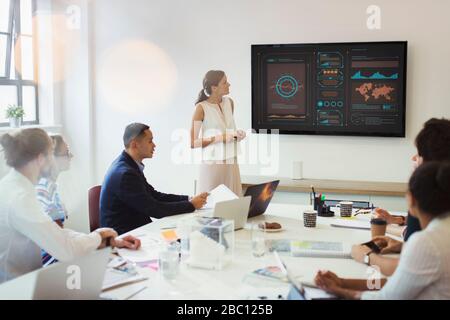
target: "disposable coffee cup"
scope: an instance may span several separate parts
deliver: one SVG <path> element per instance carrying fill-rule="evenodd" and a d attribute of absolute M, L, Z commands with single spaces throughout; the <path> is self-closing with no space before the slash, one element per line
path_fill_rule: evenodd
<path fill-rule="evenodd" d="M 352 216 L 353 202 L 349 201 L 342 201 L 338 204 L 340 204 L 340 213 L 341 217 L 350 217 Z"/>
<path fill-rule="evenodd" d="M 371 226 L 371 230 L 372 238 L 376 237 L 377 236 L 384 236 L 386 232 L 387 224 L 386 220 L 378 218 L 374 218 L 370 220 Z"/>
<path fill-rule="evenodd" d="M 317 223 L 317 211 L 313 210 L 307 210 L 303 212 L 303 215 L 304 227 L 311 228 L 315 228 Z"/>

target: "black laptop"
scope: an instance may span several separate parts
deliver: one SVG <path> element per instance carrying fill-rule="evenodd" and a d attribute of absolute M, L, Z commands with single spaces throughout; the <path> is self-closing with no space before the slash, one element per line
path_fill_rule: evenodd
<path fill-rule="evenodd" d="M 276 180 L 277 181 L 273 181 L 248 187 L 246 191 L 244 196 L 250 196 L 252 197 L 249 211 L 248 218 L 251 218 L 260 215 L 264 214 L 280 181 Z"/>

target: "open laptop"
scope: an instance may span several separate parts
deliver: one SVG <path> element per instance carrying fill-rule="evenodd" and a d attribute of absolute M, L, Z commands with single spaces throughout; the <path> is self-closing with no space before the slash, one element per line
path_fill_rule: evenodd
<path fill-rule="evenodd" d="M 111 252 L 111 248 L 107 247 L 69 262 L 60 262 L 45 268 L 39 270 L 36 279 L 33 296 L 33 300 L 93 300 L 100 299 L 100 295 L 105 273 Z"/>
<path fill-rule="evenodd" d="M 251 196 L 246 196 L 246 197 L 225 201 L 220 202 L 216 203 L 213 215 L 215 217 L 231 220 L 234 220 L 234 226 L 235 230 L 238 230 L 244 228 L 247 221 L 251 200 Z"/>
<path fill-rule="evenodd" d="M 280 181 L 276 180 L 277 181 L 273 181 L 257 185 L 249 186 L 246 191 L 244 196 L 251 196 L 252 198 L 248 215 L 248 218 L 250 218 L 264 214 Z"/>

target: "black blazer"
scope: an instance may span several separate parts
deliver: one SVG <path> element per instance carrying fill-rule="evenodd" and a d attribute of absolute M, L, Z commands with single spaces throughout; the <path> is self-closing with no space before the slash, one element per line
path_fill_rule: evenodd
<path fill-rule="evenodd" d="M 135 161 L 124 151 L 111 165 L 106 175 L 102 186 L 100 198 L 100 225 L 103 227 L 109 227 L 115 229 L 120 235 L 146 224 L 152 222 L 151 217 L 157 218 L 196 211 L 194 207 L 188 200 L 188 196 L 180 195 L 166 194 L 156 191 L 147 181 L 144 175 Z"/>

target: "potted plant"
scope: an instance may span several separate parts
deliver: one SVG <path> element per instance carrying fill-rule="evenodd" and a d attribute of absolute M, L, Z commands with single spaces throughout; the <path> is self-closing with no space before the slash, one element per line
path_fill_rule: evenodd
<path fill-rule="evenodd" d="M 6 112 L 6 118 L 8 118 L 10 122 L 10 127 L 17 128 L 21 126 L 23 117 L 25 114 L 24 110 L 22 106 L 10 105 L 8 105 Z"/>

